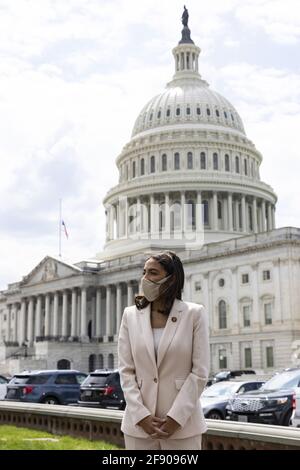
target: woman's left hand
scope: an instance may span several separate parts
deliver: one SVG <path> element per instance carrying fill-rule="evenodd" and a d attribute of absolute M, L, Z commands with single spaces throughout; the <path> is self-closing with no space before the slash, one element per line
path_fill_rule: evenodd
<path fill-rule="evenodd" d="M 164 423 L 157 430 L 156 436 L 155 437 L 159 439 L 166 439 L 173 435 L 177 430 L 181 427 L 179 423 L 172 418 L 168 416 L 167 416 Z"/>

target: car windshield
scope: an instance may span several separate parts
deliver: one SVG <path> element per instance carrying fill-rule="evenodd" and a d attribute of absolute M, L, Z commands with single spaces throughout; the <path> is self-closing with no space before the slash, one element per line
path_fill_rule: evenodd
<path fill-rule="evenodd" d="M 297 388 L 300 380 L 300 371 L 295 372 L 295 371 L 292 372 L 287 372 L 279 374 L 275 376 L 265 383 L 261 388 L 261 390 L 276 390 L 286 388 Z"/>
<path fill-rule="evenodd" d="M 227 384 L 221 383 L 216 383 L 218 384 L 214 384 L 209 387 L 202 393 L 202 397 L 213 397 L 230 396 L 234 394 L 240 386 L 240 383 L 225 383 Z"/>
<path fill-rule="evenodd" d="M 95 374 L 91 374 L 86 378 L 82 384 L 82 386 L 89 385 L 105 385 L 107 381 L 107 378 L 109 374 L 105 375 Z"/>
<path fill-rule="evenodd" d="M 14 376 L 10 382 L 10 384 L 24 384 L 28 383 L 28 382 L 30 378 L 30 376 L 26 376 L 22 375 L 23 376 Z"/>

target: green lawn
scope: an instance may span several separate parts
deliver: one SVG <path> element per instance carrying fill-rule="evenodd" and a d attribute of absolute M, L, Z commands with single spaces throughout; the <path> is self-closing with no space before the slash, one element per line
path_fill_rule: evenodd
<path fill-rule="evenodd" d="M 12 426 L 0 425 L 0 450 L 103 450 L 118 449 L 118 447 L 103 441 L 91 441 L 84 439 L 56 435 L 45 432 Z"/>

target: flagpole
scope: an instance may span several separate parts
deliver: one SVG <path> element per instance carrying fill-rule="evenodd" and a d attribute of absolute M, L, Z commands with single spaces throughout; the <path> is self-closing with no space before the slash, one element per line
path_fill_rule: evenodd
<path fill-rule="evenodd" d="M 62 257 L 61 252 L 61 227 L 62 221 L 61 223 L 62 215 L 62 199 L 59 199 L 59 255 L 60 259 Z"/>

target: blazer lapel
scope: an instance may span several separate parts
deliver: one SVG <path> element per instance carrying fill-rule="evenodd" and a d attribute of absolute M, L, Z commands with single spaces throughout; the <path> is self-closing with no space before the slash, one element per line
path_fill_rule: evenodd
<path fill-rule="evenodd" d="M 150 304 L 149 305 L 143 309 L 139 310 L 141 324 L 142 328 L 142 332 L 144 337 L 146 346 L 154 366 L 155 370 L 157 369 L 155 354 L 154 345 L 153 334 L 151 326 L 150 309 Z"/>
<path fill-rule="evenodd" d="M 182 302 L 177 299 L 175 299 L 165 327 L 159 344 L 157 358 L 157 367 L 158 369 L 176 332 L 181 317 L 181 313 L 183 309 L 182 306 Z"/>

